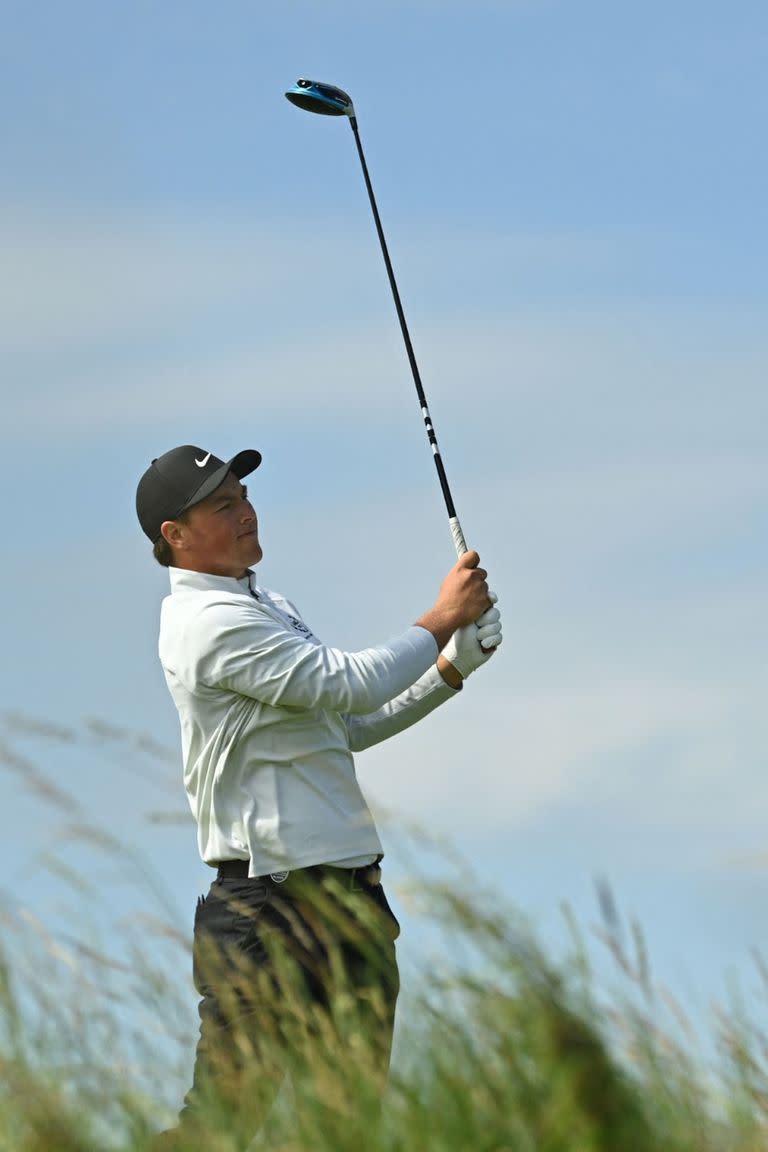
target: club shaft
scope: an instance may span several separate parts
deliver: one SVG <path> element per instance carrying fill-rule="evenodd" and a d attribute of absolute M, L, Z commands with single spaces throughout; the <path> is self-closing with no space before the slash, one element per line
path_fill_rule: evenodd
<path fill-rule="evenodd" d="M 379 214 L 355 117 L 349 117 L 354 136 L 383 257 L 415 386 L 447 511 L 457 553 L 460 557 L 468 550 L 457 515 L 430 414 L 398 289 Z"/>

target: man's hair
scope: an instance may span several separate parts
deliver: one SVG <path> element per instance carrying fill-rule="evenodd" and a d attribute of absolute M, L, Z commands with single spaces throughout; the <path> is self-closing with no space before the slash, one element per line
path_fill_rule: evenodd
<path fill-rule="evenodd" d="M 153 545 L 153 553 L 154 557 L 161 566 L 166 567 L 174 566 L 174 556 L 172 548 L 162 534 Z M 186 511 L 172 518 L 176 521 L 184 523 L 188 523 L 188 512 Z"/>

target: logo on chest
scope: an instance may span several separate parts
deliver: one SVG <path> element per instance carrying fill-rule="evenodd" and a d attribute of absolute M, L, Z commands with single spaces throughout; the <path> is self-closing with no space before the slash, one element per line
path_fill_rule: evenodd
<path fill-rule="evenodd" d="M 294 629 L 298 632 L 307 637 L 311 637 L 313 635 L 311 631 L 304 622 L 295 616 L 289 614 L 287 617 Z"/>

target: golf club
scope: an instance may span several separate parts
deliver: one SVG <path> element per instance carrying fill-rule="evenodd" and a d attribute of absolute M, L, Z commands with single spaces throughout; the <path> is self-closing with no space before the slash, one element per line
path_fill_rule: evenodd
<path fill-rule="evenodd" d="M 360 138 L 352 100 L 346 92 L 335 86 L 299 78 L 294 87 L 285 93 L 287 99 L 298 107 L 320 115 L 348 117 L 354 136 L 380 244 L 415 385 L 428 438 L 432 451 L 449 518 L 450 527 L 458 557 L 468 550 L 456 512 L 429 411 L 386 243 Z"/>

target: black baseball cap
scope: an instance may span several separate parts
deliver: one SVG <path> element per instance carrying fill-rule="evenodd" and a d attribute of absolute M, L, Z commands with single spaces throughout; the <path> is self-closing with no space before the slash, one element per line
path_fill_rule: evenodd
<path fill-rule="evenodd" d="M 139 481 L 136 494 L 136 510 L 142 529 L 154 544 L 161 537 L 161 523 L 176 518 L 183 512 L 211 495 L 223 482 L 230 471 L 239 479 L 251 473 L 260 465 L 262 458 L 259 452 L 251 449 L 242 451 L 226 462 L 201 448 L 189 444 L 172 449 L 154 460 Z"/>

